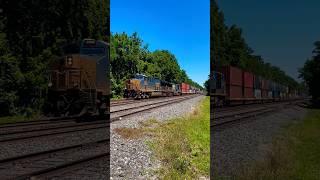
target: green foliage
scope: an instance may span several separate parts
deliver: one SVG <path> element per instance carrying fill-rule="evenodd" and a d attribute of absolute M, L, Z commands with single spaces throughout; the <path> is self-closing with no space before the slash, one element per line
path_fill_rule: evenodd
<path fill-rule="evenodd" d="M 85 38 L 91 38 L 108 40 L 109 32 L 109 0 L 97 0 L 65 1 L 61 0 L 46 2 L 38 0 L 31 1 L 25 0 L 16 1 L 14 0 L 4 0 L 0 2 L 3 11 L 0 15 L 0 89 L 1 109 L 0 116 L 7 115 L 12 115 L 17 113 L 29 116 L 40 109 L 43 102 L 40 92 L 46 91 L 47 85 L 47 71 L 49 63 L 62 53 L 60 48 L 63 44 L 75 42 Z"/>
<path fill-rule="evenodd" d="M 314 42 L 315 48 L 313 52 L 315 54 L 312 58 L 307 60 L 304 65 L 304 67 L 299 70 L 300 74 L 300 77 L 303 78 L 307 85 L 308 86 L 310 95 L 312 95 L 313 99 L 316 103 L 320 104 L 320 88 L 319 79 L 318 79 L 320 76 L 320 41 Z"/>
<path fill-rule="evenodd" d="M 211 45 L 211 70 L 214 70 L 216 66 L 228 65 L 235 66 L 266 78 L 288 86 L 297 89 L 301 86 L 291 77 L 285 74 L 285 72 L 278 68 L 270 64 L 265 62 L 261 56 L 255 55 L 252 49 L 248 45 L 242 35 L 242 30 L 235 25 L 228 27 L 225 24 L 223 12 L 219 10 L 217 3 L 213 0 L 212 0 L 211 7 Z"/>
<path fill-rule="evenodd" d="M 208 75 L 208 79 L 205 81 L 204 86 L 208 96 L 210 93 L 210 86 L 209 81 L 210 83 L 209 79 L 210 81 L 210 75 Z"/>
<path fill-rule="evenodd" d="M 153 52 L 150 52 L 147 45 L 144 44 L 142 39 L 141 39 L 136 32 L 131 35 L 124 33 L 116 33 L 111 35 L 111 75 L 112 95 L 113 97 L 122 95 L 125 84 L 125 80 L 129 79 L 133 75 L 137 73 L 145 74 L 145 75 L 161 79 L 167 81 L 177 83 L 185 82 L 198 88 L 202 88 L 200 85 L 192 81 L 187 75 L 185 71 L 181 69 L 178 63 L 176 57 L 172 53 L 167 50 L 157 50 Z"/>

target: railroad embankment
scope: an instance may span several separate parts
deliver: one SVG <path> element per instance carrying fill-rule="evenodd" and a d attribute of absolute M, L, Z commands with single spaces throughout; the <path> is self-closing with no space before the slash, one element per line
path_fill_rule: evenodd
<path fill-rule="evenodd" d="M 268 147 L 267 152 L 263 159 L 254 163 L 254 164 L 245 171 L 239 172 L 238 179 L 287 179 L 319 179 L 320 175 L 320 110 L 309 110 L 305 118 L 301 121 L 292 125 L 288 126 L 283 134 L 275 139 Z"/>
<path fill-rule="evenodd" d="M 199 105 L 186 115 L 182 117 L 172 119 L 165 123 L 158 124 L 154 121 L 150 123 L 157 127 L 151 130 L 151 134 L 156 138 L 149 144 L 155 153 L 155 157 L 162 162 L 162 166 L 159 171 L 159 174 L 165 178 L 163 179 L 196 179 L 200 177 L 209 177 L 210 167 L 210 102 L 209 97 L 206 97 Z"/>
<path fill-rule="evenodd" d="M 283 135 L 287 130 L 287 128 L 298 123 L 301 123 L 307 115 L 308 110 L 295 104 L 287 105 L 282 104 L 278 106 L 276 110 L 256 117 L 252 117 L 250 119 L 245 119 L 239 123 L 227 127 L 222 130 L 211 131 L 211 139 L 212 147 L 211 151 L 213 158 L 210 162 L 213 170 L 214 179 L 241 179 L 238 177 L 242 174 L 249 176 L 248 172 L 256 171 L 248 169 L 248 167 L 252 167 L 256 168 L 258 167 L 256 163 L 262 163 L 268 155 L 274 153 L 275 156 L 268 161 L 270 161 L 269 165 L 276 168 L 281 160 L 278 150 L 272 150 L 274 140 L 280 137 L 280 139 L 288 139 Z M 291 149 L 294 147 L 287 147 Z M 285 153 L 280 156 L 286 155 Z M 292 162 L 286 162 L 290 164 Z"/>
<path fill-rule="evenodd" d="M 210 117 L 209 98 L 202 96 L 195 96 L 193 98 L 161 107 L 129 117 L 123 118 L 122 120 L 111 123 L 111 175 L 112 179 L 162 179 L 166 176 L 169 180 L 176 177 L 185 177 L 189 179 L 196 176 L 205 177 L 209 175 L 210 153 Z"/>

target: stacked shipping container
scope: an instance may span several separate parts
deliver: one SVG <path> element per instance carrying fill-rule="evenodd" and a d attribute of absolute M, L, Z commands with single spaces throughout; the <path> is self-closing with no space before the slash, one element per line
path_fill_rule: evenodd
<path fill-rule="evenodd" d="M 290 96 L 297 96 L 297 93 L 286 86 L 280 84 L 263 78 L 259 76 L 253 75 L 252 73 L 244 71 L 238 68 L 230 66 L 222 66 L 224 67 L 217 68 L 217 72 L 221 72 L 224 76 L 225 83 L 225 87 L 219 87 L 215 86 L 214 92 L 221 89 L 225 89 L 226 91 L 225 95 L 227 102 L 234 101 L 248 101 L 253 102 L 256 100 L 275 100 L 286 99 Z"/>
<path fill-rule="evenodd" d="M 255 74 L 254 79 L 254 97 L 257 99 L 261 99 L 262 97 L 262 78 L 260 76 L 256 76 Z"/>
<path fill-rule="evenodd" d="M 243 90 L 244 88 L 243 97 L 246 98 L 254 98 L 254 93 L 253 88 L 254 90 L 253 85 L 254 77 L 252 73 L 246 72 L 244 70 L 243 75 Z"/>
<path fill-rule="evenodd" d="M 262 89 L 261 87 L 262 95 L 263 100 L 264 99 L 268 99 L 268 89 L 269 83 L 268 85 L 269 81 L 265 79 L 262 79 Z"/>
<path fill-rule="evenodd" d="M 243 95 L 243 81 L 242 70 L 234 67 L 228 66 L 221 68 L 220 71 L 221 72 L 224 74 L 225 74 L 226 88 L 226 93 L 230 101 L 231 100 L 241 100 Z"/>
<path fill-rule="evenodd" d="M 189 84 L 183 83 L 181 85 L 182 94 L 188 94 L 189 92 L 190 87 Z"/>

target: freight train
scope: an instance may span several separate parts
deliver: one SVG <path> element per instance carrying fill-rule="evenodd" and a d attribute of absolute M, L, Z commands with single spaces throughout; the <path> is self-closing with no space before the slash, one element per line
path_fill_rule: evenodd
<path fill-rule="evenodd" d="M 287 86 L 267 79 L 235 67 L 229 66 L 223 66 L 218 68 L 210 74 L 210 93 L 212 105 L 217 106 L 222 106 L 234 104 L 241 104 L 258 103 L 279 101 L 290 100 L 298 99 L 301 95 L 299 91 L 291 88 Z"/>
<path fill-rule="evenodd" d="M 109 64 L 109 45 L 105 42 L 92 39 L 85 39 L 80 43 L 75 43 L 69 44 L 63 47 L 64 55 L 55 60 L 50 66 L 48 73 L 49 80 L 47 96 L 44 111 L 47 116 L 80 116 L 86 114 L 94 114 L 99 113 L 100 115 L 104 115 L 109 109 L 107 101 L 109 94 L 110 94 L 107 81 L 107 72 Z"/>
<path fill-rule="evenodd" d="M 138 99 L 154 97 L 175 96 L 179 96 L 189 94 L 195 94 L 203 92 L 201 90 L 190 85 L 186 83 L 182 83 L 178 84 L 165 81 L 157 78 L 149 77 L 145 75 L 141 74 L 136 74 L 129 79 L 125 82 L 124 98 L 133 98 Z"/>

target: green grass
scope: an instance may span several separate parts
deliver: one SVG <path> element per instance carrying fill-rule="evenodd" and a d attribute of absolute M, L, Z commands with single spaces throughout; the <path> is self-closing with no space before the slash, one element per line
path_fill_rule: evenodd
<path fill-rule="evenodd" d="M 15 115 L 17 116 L 10 116 L 0 117 L 0 124 L 7 124 L 12 123 L 23 122 L 35 120 L 34 118 L 28 118 L 24 116 L 20 115 Z"/>
<path fill-rule="evenodd" d="M 110 99 L 113 100 L 119 100 L 124 99 L 123 96 L 119 95 L 115 95 Z"/>
<path fill-rule="evenodd" d="M 238 173 L 236 179 L 257 179 L 266 180 L 273 179 L 277 180 L 288 179 L 315 180 L 320 179 L 320 110 L 310 110 L 309 114 L 306 116 L 304 120 L 296 124 L 289 126 L 283 135 L 275 139 L 269 147 L 266 155 L 264 159 L 254 164 L 254 165 Z"/>
<path fill-rule="evenodd" d="M 210 102 L 208 96 L 199 106 L 198 108 L 194 110 L 184 117 L 172 119 L 165 123 L 158 123 L 154 120 L 150 120 L 150 123 L 146 123 L 149 129 L 144 131 L 154 137 L 154 141 L 147 143 L 154 151 L 156 159 L 159 159 L 162 163 L 162 167 L 158 172 L 162 179 L 193 179 L 201 177 L 199 176 L 209 177 L 210 167 Z"/>

